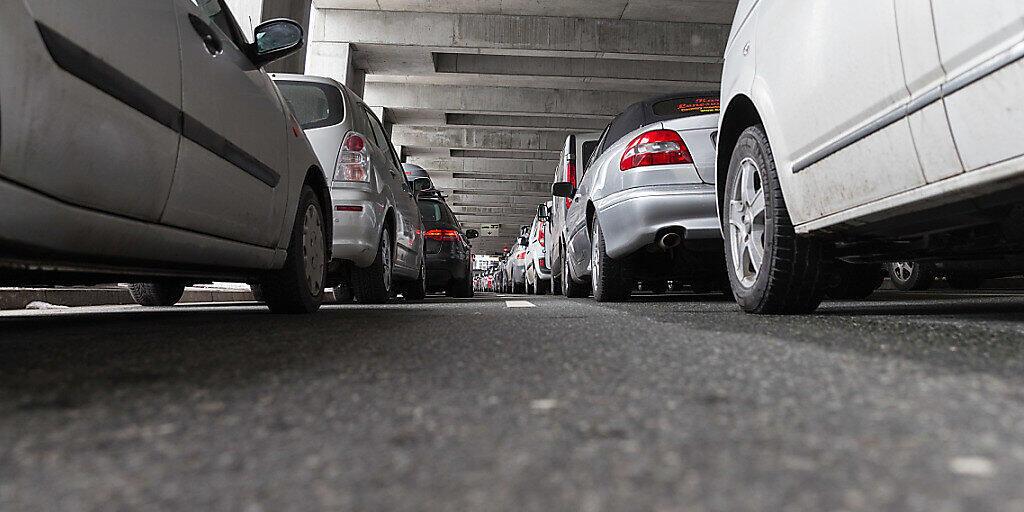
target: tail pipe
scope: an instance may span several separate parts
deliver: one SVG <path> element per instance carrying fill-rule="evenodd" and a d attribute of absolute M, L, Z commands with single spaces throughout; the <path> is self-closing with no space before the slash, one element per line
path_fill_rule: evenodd
<path fill-rule="evenodd" d="M 680 232 L 673 230 L 661 232 L 657 238 L 657 244 L 660 249 L 667 250 L 677 247 L 683 242 L 683 238 Z"/>

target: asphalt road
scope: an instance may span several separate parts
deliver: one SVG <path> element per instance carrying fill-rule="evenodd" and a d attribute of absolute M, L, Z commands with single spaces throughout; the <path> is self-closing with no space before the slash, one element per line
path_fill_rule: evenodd
<path fill-rule="evenodd" d="M 1024 510 L 1024 295 L 879 294 L 868 302 L 827 303 L 816 316 L 760 317 L 742 315 L 733 303 L 710 296 L 643 297 L 610 307 L 585 300 L 487 295 L 470 300 L 431 299 L 421 304 L 331 306 L 312 316 L 273 316 L 253 305 L 185 306 L 158 310 L 124 307 L 0 313 L 0 510 L 407 510 L 658 511 Z"/>

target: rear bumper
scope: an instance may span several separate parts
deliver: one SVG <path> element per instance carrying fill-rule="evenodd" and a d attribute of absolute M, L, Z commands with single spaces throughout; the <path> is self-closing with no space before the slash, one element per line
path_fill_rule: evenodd
<path fill-rule="evenodd" d="M 537 279 L 542 280 L 547 280 L 551 279 L 551 273 L 549 267 L 540 265 L 540 259 L 534 259 L 532 263 Z"/>
<path fill-rule="evenodd" d="M 425 258 L 426 259 L 427 279 L 427 288 L 432 291 L 445 288 L 452 280 L 464 280 L 467 276 L 467 270 L 469 267 L 466 260 L 462 258 L 442 253 L 438 254 L 427 254 Z"/>
<path fill-rule="evenodd" d="M 343 189 L 331 188 L 333 220 L 333 258 L 354 263 L 358 267 L 367 267 L 371 265 L 376 256 L 385 213 L 385 206 L 379 199 L 378 195 L 368 189 Z M 338 206 L 347 207 L 360 207 L 361 211 L 338 211 Z"/>
<path fill-rule="evenodd" d="M 595 205 L 605 239 L 606 251 L 611 258 L 625 257 L 646 246 L 655 242 L 656 235 L 664 229 L 682 228 L 686 240 L 720 239 L 721 235 L 716 206 L 716 193 L 714 185 L 702 184 L 688 184 L 630 188 L 610 195 L 597 201 Z"/>

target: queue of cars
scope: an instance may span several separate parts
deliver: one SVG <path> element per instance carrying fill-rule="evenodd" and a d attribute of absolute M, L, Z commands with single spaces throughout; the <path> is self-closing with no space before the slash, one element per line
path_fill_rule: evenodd
<path fill-rule="evenodd" d="M 984 278 L 1024 274 L 1024 228 L 1020 195 L 1024 187 L 1024 109 L 1015 101 L 1024 91 L 1024 5 L 1016 2 L 961 3 L 952 1 L 827 3 L 808 11 L 800 2 L 743 0 L 739 4 L 726 52 L 721 92 L 663 96 L 628 107 L 599 134 L 569 135 L 556 170 L 550 208 L 541 208 L 535 224 L 549 219 L 547 258 L 557 290 L 569 297 L 592 295 L 599 301 L 622 300 L 638 289 L 664 290 L 666 281 L 701 291 L 720 289 L 733 295 L 744 311 L 755 313 L 805 313 L 814 310 L 824 298 L 863 298 L 880 286 L 886 273 L 898 289 L 925 289 L 940 275 L 954 288 L 976 288 Z"/>
<path fill-rule="evenodd" d="M 740 0 L 727 45 L 721 91 L 669 94 L 634 104 L 615 117 L 601 133 L 568 135 L 552 181 L 551 196 L 494 270 L 473 283 L 471 240 L 477 233 L 462 227 L 422 169 L 403 165 L 378 117 L 348 88 L 328 78 L 266 73 L 262 67 L 301 48 L 304 36 L 298 23 L 275 19 L 256 26 L 252 42 L 244 36 L 224 1 L 130 3 L 25 1 L 0 3 L 0 49 L 0 75 L 24 80 L 0 80 L 0 278 L 6 284 L 71 284 L 129 281 L 132 295 L 141 305 L 173 305 L 188 284 L 218 279 L 247 282 L 274 312 L 310 312 L 320 307 L 327 288 L 365 303 L 422 298 L 430 289 L 465 298 L 476 288 L 515 293 L 554 293 L 610 301 L 627 299 L 634 290 L 721 290 L 750 313 L 807 313 L 825 298 L 863 298 L 881 284 L 884 271 L 900 289 L 924 289 L 941 276 L 953 287 L 976 287 L 981 279 L 1024 273 L 1024 136 L 1024 109 L 1016 101 L 1024 90 L 1024 8 L 1020 2 L 826 2 L 811 9 L 793 0 Z"/>

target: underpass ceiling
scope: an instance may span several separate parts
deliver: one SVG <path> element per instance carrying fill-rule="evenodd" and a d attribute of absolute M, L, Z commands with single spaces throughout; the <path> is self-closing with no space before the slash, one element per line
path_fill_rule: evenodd
<path fill-rule="evenodd" d="M 720 88 L 721 60 L 737 0 L 569 0 L 550 2 L 529 0 L 315 0 L 307 66 L 338 78 L 347 68 L 365 71 L 364 99 L 372 106 L 385 107 L 385 116 L 405 160 L 426 168 L 464 225 L 501 224 L 500 237 L 474 240 L 477 253 L 495 253 L 510 244 L 521 225 L 531 222 L 538 204 L 548 199 L 557 159 L 567 134 L 601 131 L 610 119 L 630 104 L 655 95 Z"/>

